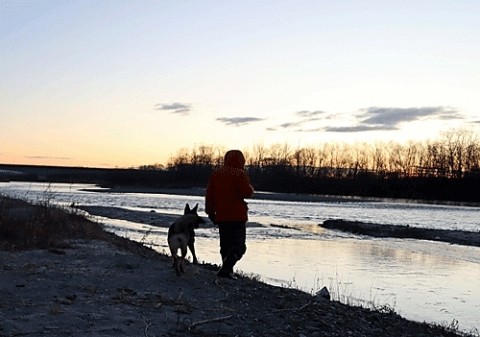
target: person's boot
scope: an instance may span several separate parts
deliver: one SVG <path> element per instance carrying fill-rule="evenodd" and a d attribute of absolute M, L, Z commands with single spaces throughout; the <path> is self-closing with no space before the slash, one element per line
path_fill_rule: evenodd
<path fill-rule="evenodd" d="M 222 266 L 218 272 L 217 273 L 217 277 L 222 278 L 226 278 L 234 280 L 238 279 L 237 278 L 232 270 L 227 269 Z"/>
<path fill-rule="evenodd" d="M 229 254 L 224 260 L 222 266 L 217 273 L 217 277 L 233 279 L 232 280 L 238 279 L 237 278 L 233 272 L 233 268 L 235 264 L 237 261 L 235 254 Z"/>

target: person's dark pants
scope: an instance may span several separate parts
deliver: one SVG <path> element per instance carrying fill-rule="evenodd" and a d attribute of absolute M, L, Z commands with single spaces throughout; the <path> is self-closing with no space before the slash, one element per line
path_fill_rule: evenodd
<path fill-rule="evenodd" d="M 220 243 L 220 253 L 222 257 L 223 264 L 221 269 L 232 273 L 234 265 L 242 258 L 246 251 L 246 222 L 223 222 L 218 224 L 219 225 Z"/>

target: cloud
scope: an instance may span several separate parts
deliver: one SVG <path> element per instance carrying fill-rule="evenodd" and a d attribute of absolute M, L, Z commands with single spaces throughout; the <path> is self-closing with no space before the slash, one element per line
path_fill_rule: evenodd
<path fill-rule="evenodd" d="M 387 130 L 397 129 L 400 123 L 411 122 L 424 119 L 440 119 L 444 120 L 455 119 L 460 119 L 464 118 L 458 113 L 458 111 L 452 108 L 439 106 L 440 107 L 422 107 L 418 108 L 414 107 L 410 108 L 380 107 L 371 107 L 363 110 L 357 115 L 360 125 L 371 127 L 376 129 Z"/>
<path fill-rule="evenodd" d="M 299 122 L 289 122 L 281 124 L 278 126 L 285 129 L 286 128 L 291 128 L 301 126 L 299 125 L 303 124 L 303 121 Z"/>
<path fill-rule="evenodd" d="M 294 121 L 287 122 L 279 125 L 278 128 L 287 129 L 298 128 L 294 131 L 305 131 L 310 132 L 318 129 L 307 129 L 309 130 L 299 129 L 300 127 L 308 123 L 316 121 L 323 119 L 328 119 L 328 115 L 326 112 L 318 110 L 314 111 L 303 110 L 295 113 Z M 273 131 L 277 130 L 277 127 L 271 127 L 266 130 Z"/>
<path fill-rule="evenodd" d="M 189 115 L 189 114 L 191 110 L 191 106 L 190 104 L 186 104 L 175 102 L 173 103 L 168 104 L 160 103 L 155 105 L 155 110 L 165 111 L 169 112 L 173 114 L 185 115 Z"/>
<path fill-rule="evenodd" d="M 317 128 L 300 128 L 295 130 L 295 132 L 299 132 L 308 133 L 324 131 L 324 128 L 320 127 L 315 127 Z"/>
<path fill-rule="evenodd" d="M 327 113 L 323 111 L 319 110 L 315 111 L 302 110 L 304 111 L 300 111 L 296 112 L 296 115 L 302 118 L 303 118 L 304 121 L 313 120 L 317 120 L 323 115 L 324 117 Z"/>
<path fill-rule="evenodd" d="M 360 125 L 356 126 L 349 126 L 331 127 L 327 127 L 323 128 L 323 131 L 328 132 L 348 133 L 355 132 L 377 131 L 381 130 L 384 131 L 389 131 L 396 130 L 399 128 L 393 127 L 380 127 L 363 125 Z"/>
<path fill-rule="evenodd" d="M 263 121 L 264 119 L 253 117 L 220 117 L 222 118 L 217 118 L 216 120 L 226 125 L 241 126 L 249 124 L 256 122 Z"/>
<path fill-rule="evenodd" d="M 347 114 L 331 113 L 319 110 L 313 111 L 304 110 L 296 112 L 291 121 L 267 129 L 268 131 L 287 130 L 291 130 L 295 132 L 316 132 L 321 131 L 328 132 L 349 133 L 375 131 L 390 131 L 400 129 L 401 124 L 410 122 L 435 119 L 442 120 L 465 119 L 455 108 L 443 106 L 437 106 L 435 107 L 412 107 L 408 108 L 390 107 L 371 107 L 359 110 L 348 118 L 349 120 L 353 119 L 350 125 L 341 125 L 329 126 L 321 123 L 327 121 L 344 119 Z"/>
<path fill-rule="evenodd" d="M 355 125 L 345 126 L 328 126 L 323 129 L 327 132 L 333 132 L 346 133 L 376 131 L 390 131 L 400 129 L 401 124 L 418 121 L 435 119 L 445 120 L 462 119 L 464 118 L 455 108 L 440 106 L 435 107 L 412 107 L 408 108 L 390 107 L 371 107 L 359 110 L 354 116 L 356 120 Z"/>
<path fill-rule="evenodd" d="M 47 159 L 48 160 L 63 160 L 68 161 L 73 159 L 74 158 L 66 157 L 60 157 L 44 156 L 35 155 L 31 156 L 25 156 L 24 158 L 28 159 L 43 160 Z"/>

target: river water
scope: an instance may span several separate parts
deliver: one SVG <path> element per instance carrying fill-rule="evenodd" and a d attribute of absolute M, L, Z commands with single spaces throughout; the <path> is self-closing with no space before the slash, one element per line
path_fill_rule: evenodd
<path fill-rule="evenodd" d="M 247 231 L 247 253 L 237 265 L 237 270 L 247 274 L 259 275 L 264 282 L 282 286 L 298 288 L 313 294 L 326 285 L 335 299 L 349 304 L 378 307 L 387 306 L 408 319 L 448 325 L 457 325 L 464 332 L 480 330 L 480 247 L 471 247 L 419 240 L 386 238 L 378 239 L 319 228 L 318 224 L 328 219 L 339 219 L 363 221 L 376 223 L 446 229 L 459 229 L 480 232 L 480 208 L 476 207 L 399 202 L 390 200 L 372 201 L 357 199 L 346 201 L 279 201 L 262 199 L 261 195 L 249 201 L 250 222 L 262 225 L 249 227 Z M 71 204 L 117 207 L 144 212 L 153 212 L 172 215 L 180 215 L 187 201 L 191 205 L 199 203 L 202 216 L 204 201 L 202 196 L 160 194 L 91 192 L 96 186 L 80 184 L 0 183 L 0 194 L 17 197 L 35 202 L 48 202 L 67 206 Z M 166 252 L 166 228 L 122 220 L 96 217 L 110 230 L 135 240 L 141 240 L 159 251 Z M 218 235 L 216 228 L 200 228 L 197 232 L 197 254 L 200 261 L 219 264 Z"/>

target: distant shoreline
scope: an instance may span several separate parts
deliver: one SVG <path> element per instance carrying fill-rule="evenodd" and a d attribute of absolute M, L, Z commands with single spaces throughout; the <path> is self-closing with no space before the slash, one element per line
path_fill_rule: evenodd
<path fill-rule="evenodd" d="M 341 202 L 385 202 L 421 204 L 442 205 L 473 207 L 480 207 L 480 203 L 436 200 L 412 199 L 403 199 L 385 198 L 371 197 L 349 196 L 313 194 L 281 193 L 274 192 L 256 191 L 251 199 L 270 200 L 293 202 L 332 202 L 336 203 Z M 198 187 L 186 188 L 167 188 L 155 187 L 133 186 L 121 186 L 103 187 L 99 186 L 98 189 L 82 189 L 85 191 L 105 193 L 134 193 L 157 194 L 183 195 L 200 196 L 204 196 L 205 192 L 205 188 Z"/>
<path fill-rule="evenodd" d="M 256 191 L 251 199 L 275 200 L 282 201 L 316 202 L 335 202 L 354 201 L 361 202 L 376 201 L 381 199 L 358 197 L 354 197 L 327 195 L 297 194 Z M 205 188 L 196 187 L 192 188 L 155 188 L 135 186 L 115 186 L 106 188 L 100 187 L 97 189 L 81 189 L 84 191 L 106 193 L 134 193 L 157 194 L 183 195 L 200 196 L 205 196 Z"/>

